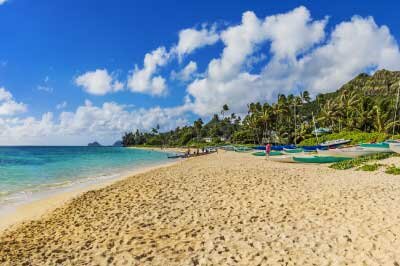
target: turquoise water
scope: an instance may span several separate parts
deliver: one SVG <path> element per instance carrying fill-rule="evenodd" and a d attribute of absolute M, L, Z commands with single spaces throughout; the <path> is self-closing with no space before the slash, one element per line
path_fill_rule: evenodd
<path fill-rule="evenodd" d="M 0 204 L 23 198 L 36 193 L 60 187 L 67 187 L 77 183 L 82 183 L 91 180 L 111 178 L 125 171 L 133 171 L 148 166 L 158 165 L 168 161 L 167 154 L 160 152 L 136 149 L 131 149 L 119 147 L 0 147 Z"/>

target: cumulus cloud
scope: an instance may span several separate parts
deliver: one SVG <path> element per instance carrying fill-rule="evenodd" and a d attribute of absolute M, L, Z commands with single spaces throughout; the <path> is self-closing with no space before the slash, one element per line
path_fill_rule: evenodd
<path fill-rule="evenodd" d="M 179 31 L 179 41 L 176 47 L 176 51 L 180 59 L 187 54 L 194 52 L 195 50 L 204 46 L 211 45 L 217 42 L 219 39 L 218 32 L 217 34 L 214 26 L 209 29 L 203 27 L 200 31 L 194 28 L 190 28 Z"/>
<path fill-rule="evenodd" d="M 302 6 L 287 13 L 266 17 L 264 24 L 268 39 L 271 41 L 271 51 L 277 58 L 294 57 L 300 53 L 305 51 L 309 48 L 323 40 L 325 34 L 324 29 L 328 20 L 327 18 L 319 21 L 312 21 L 310 13 L 304 6 Z"/>
<path fill-rule="evenodd" d="M 160 47 L 150 53 L 146 53 L 144 60 L 144 65 L 142 69 L 138 68 L 138 66 L 135 66 L 135 69 L 128 78 L 128 88 L 133 92 L 148 94 L 156 96 L 160 96 L 166 93 L 167 88 L 165 79 L 161 75 L 155 76 L 155 75 L 159 68 L 167 63 L 171 55 L 166 51 L 165 47 Z"/>
<path fill-rule="evenodd" d="M 159 124 L 162 130 L 167 130 L 187 124 L 187 120 L 182 115 L 188 110 L 184 107 L 166 108 L 155 107 L 147 109 L 138 108 L 140 109 L 128 110 L 127 106 L 118 104 L 114 102 L 106 102 L 100 106 L 95 106 L 89 101 L 85 101 L 84 105 L 80 106 L 73 112 L 62 112 L 57 118 L 50 112 L 43 114 L 41 118 L 28 117 L 24 118 L 0 118 L 0 144 L 15 145 L 32 144 L 61 145 L 75 145 L 79 144 L 84 145 L 94 140 L 97 140 L 104 144 L 112 144 L 115 140 L 120 139 L 123 132 L 131 131 L 136 129 L 145 130 L 149 130 Z"/>
<path fill-rule="evenodd" d="M 171 78 L 175 80 L 179 80 L 184 82 L 187 81 L 191 80 L 196 75 L 197 69 L 197 63 L 193 61 L 190 61 L 182 70 L 178 72 L 172 71 L 171 74 Z"/>
<path fill-rule="evenodd" d="M 372 17 L 364 18 L 356 16 L 349 21 L 342 22 L 335 27 L 326 40 L 325 27 L 327 19 L 314 21 L 305 7 L 300 7 L 289 12 L 260 19 L 253 12 L 244 12 L 241 24 L 229 27 L 221 33 L 221 38 L 225 46 L 221 56 L 210 61 L 206 75 L 203 79 L 197 79 L 187 86 L 187 91 L 192 100 L 190 104 L 193 111 L 200 115 L 206 116 L 218 111 L 221 105 L 227 103 L 234 112 L 245 112 L 248 102 L 261 101 L 273 101 L 278 93 L 296 93 L 300 90 L 309 90 L 313 95 L 338 89 L 341 85 L 367 69 L 378 69 L 383 68 L 395 70 L 400 68 L 400 54 L 398 44 L 386 26 L 378 26 Z M 258 73 L 250 73 L 245 63 L 265 44 L 270 44 L 270 59 Z"/>
<path fill-rule="evenodd" d="M 13 98 L 13 95 L 3 87 L 0 87 L 0 116 L 10 116 L 26 112 L 27 111 L 27 107 L 24 103 L 18 102 L 20 103 L 16 102 Z"/>
<path fill-rule="evenodd" d="M 79 76 L 75 80 L 75 84 L 83 88 L 83 90 L 90 94 L 97 95 L 106 95 L 104 94 L 120 91 L 123 89 L 123 84 L 119 81 L 115 79 L 110 75 L 106 69 L 98 69 L 94 71 L 87 72 Z"/>

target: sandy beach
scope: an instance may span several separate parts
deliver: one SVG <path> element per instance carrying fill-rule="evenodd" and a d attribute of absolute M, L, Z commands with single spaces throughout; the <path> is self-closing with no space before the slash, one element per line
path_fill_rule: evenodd
<path fill-rule="evenodd" d="M 220 152 L 216 154 L 187 159 L 171 166 L 151 170 L 125 179 L 105 187 L 84 193 L 35 220 L 21 224 L 3 232 L 0 237 L 0 265 L 6 265 L 400 265 L 400 177 L 385 174 L 381 171 L 370 173 L 351 170 L 339 171 L 316 165 L 284 164 L 269 162 L 260 157 L 230 152 Z"/>

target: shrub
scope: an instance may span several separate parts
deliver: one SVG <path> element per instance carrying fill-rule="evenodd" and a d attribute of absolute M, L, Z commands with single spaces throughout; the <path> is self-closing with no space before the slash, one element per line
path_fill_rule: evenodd
<path fill-rule="evenodd" d="M 396 175 L 400 175 L 400 168 L 399 168 L 394 165 L 392 165 L 388 167 L 387 168 L 385 172 L 385 173 L 390 174 Z"/>
<path fill-rule="evenodd" d="M 390 138 L 390 135 L 389 135 L 385 133 L 381 133 L 375 132 L 371 133 L 356 131 L 343 131 L 343 132 L 326 135 L 319 136 L 318 139 L 320 143 L 330 140 L 343 139 L 350 139 L 353 141 L 349 144 L 353 144 L 353 145 L 362 143 L 371 142 L 381 142 L 385 140 Z M 312 145 L 317 145 L 317 141 L 315 137 L 314 137 L 302 141 L 299 145 L 305 145 L 303 146 Z"/>
<path fill-rule="evenodd" d="M 380 160 L 388 158 L 394 155 L 391 153 L 380 153 L 376 154 L 367 156 L 364 156 L 350 160 L 338 162 L 331 165 L 328 167 L 339 170 L 344 170 L 356 167 L 366 162 L 374 160 Z"/>
<path fill-rule="evenodd" d="M 374 163 L 376 164 L 366 164 L 358 168 L 357 170 L 368 171 L 375 171 L 382 165 L 380 164 Z"/>

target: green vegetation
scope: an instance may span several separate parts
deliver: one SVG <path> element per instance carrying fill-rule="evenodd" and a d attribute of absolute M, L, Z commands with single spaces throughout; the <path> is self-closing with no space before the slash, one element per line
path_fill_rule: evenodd
<path fill-rule="evenodd" d="M 323 127 L 331 130 L 334 134 L 318 136 L 318 142 L 342 138 L 352 139 L 352 144 L 357 144 L 363 142 L 382 141 L 391 137 L 393 130 L 397 135 L 400 131 L 400 122 L 394 120 L 396 93 L 400 83 L 400 72 L 393 72 L 385 70 L 379 70 L 372 76 L 362 73 L 335 92 L 317 95 L 315 99 L 311 100 L 309 93 L 304 91 L 298 95 L 278 95 L 276 103 L 249 103 L 247 113 L 243 118 L 231 112 L 228 105 L 223 105 L 220 112 L 216 114 L 205 124 L 201 118 L 194 121 L 192 125 L 177 128 L 167 132 L 160 132 L 159 125 L 150 132 L 141 132 L 137 130 L 133 132 L 127 132 L 123 137 L 123 146 L 141 145 L 162 146 L 187 146 L 218 145 L 222 143 L 247 144 L 251 145 L 269 142 L 282 144 L 293 143 L 304 145 L 315 145 L 317 141 L 313 132 L 315 128 Z"/>
<path fill-rule="evenodd" d="M 341 131 L 343 132 L 326 135 L 324 135 L 319 137 L 319 143 L 331 140 L 340 139 L 350 139 L 353 141 L 349 144 L 353 144 L 353 145 L 362 143 L 371 142 L 381 142 L 392 137 L 390 135 L 386 133 L 373 132 L 367 133 L 369 132 L 351 131 Z M 316 138 L 312 138 L 304 140 L 299 144 L 301 145 L 316 145 L 317 143 Z M 394 136 L 398 138 L 400 136 Z"/>
<path fill-rule="evenodd" d="M 373 164 L 366 164 L 358 168 L 357 170 L 368 171 L 375 171 L 381 166 L 383 165 L 381 164 L 375 163 Z"/>
<path fill-rule="evenodd" d="M 385 173 L 390 174 L 396 175 L 400 175 L 400 168 L 396 167 L 394 166 L 396 165 L 392 165 L 390 166 L 386 169 Z"/>
<path fill-rule="evenodd" d="M 391 153 L 380 153 L 376 154 L 367 156 L 364 156 L 350 160 L 335 163 L 329 166 L 331 168 L 339 170 L 344 170 L 353 168 L 361 165 L 367 162 L 376 160 L 380 160 L 388 158 L 394 155 Z"/>

